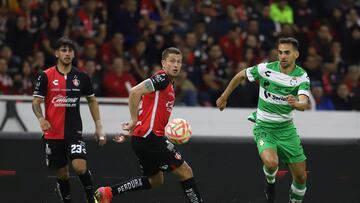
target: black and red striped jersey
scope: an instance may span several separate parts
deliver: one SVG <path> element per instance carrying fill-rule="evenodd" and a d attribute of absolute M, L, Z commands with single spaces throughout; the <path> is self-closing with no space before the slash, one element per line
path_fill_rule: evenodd
<path fill-rule="evenodd" d="M 138 120 L 132 134 L 134 136 L 138 136 L 145 137 L 152 132 L 157 136 L 164 136 L 164 129 L 169 119 L 171 113 L 174 106 L 175 98 L 175 94 L 173 86 L 168 76 L 164 70 L 160 70 L 153 75 L 150 79 L 155 90 L 156 91 L 143 95 L 139 107 L 138 116 Z"/>
<path fill-rule="evenodd" d="M 52 127 L 51 130 L 44 132 L 44 138 L 49 139 L 62 139 L 82 136 L 82 123 L 80 113 L 80 96 L 94 96 L 94 91 L 92 87 L 90 78 L 87 74 L 80 71 L 76 68 L 72 67 L 70 72 L 66 75 L 61 73 L 56 66 L 54 66 L 47 69 L 39 75 L 33 96 L 43 98 L 45 102 L 45 119 L 49 121 Z"/>

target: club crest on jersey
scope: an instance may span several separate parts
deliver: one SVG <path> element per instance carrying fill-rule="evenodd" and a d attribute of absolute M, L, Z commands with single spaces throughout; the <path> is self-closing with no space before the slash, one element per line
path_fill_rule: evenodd
<path fill-rule="evenodd" d="M 179 153 L 176 153 L 175 156 L 176 159 L 181 160 L 182 157 L 181 156 Z"/>
<path fill-rule="evenodd" d="M 75 86 L 78 87 L 80 83 L 80 82 L 81 81 L 76 78 L 75 77 L 72 81 Z"/>
<path fill-rule="evenodd" d="M 292 77 L 290 81 L 290 85 L 293 86 L 295 86 L 297 83 L 297 78 L 296 77 Z"/>

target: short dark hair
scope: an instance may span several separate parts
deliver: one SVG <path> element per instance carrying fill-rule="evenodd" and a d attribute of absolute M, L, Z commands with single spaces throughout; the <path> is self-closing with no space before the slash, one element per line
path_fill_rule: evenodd
<path fill-rule="evenodd" d="M 174 47 L 168 47 L 170 48 L 166 48 L 162 53 L 162 60 L 165 60 L 168 56 L 170 54 L 177 54 L 181 55 L 182 54 L 180 50 L 178 48 Z"/>
<path fill-rule="evenodd" d="M 298 50 L 299 48 L 299 44 L 298 40 L 292 37 L 281 37 L 283 38 L 279 38 L 278 42 L 278 46 L 280 44 L 292 44 L 295 49 Z"/>
<path fill-rule="evenodd" d="M 63 47 L 68 47 L 74 50 L 75 50 L 76 47 L 75 42 L 70 39 L 71 38 L 66 37 L 62 37 L 58 39 L 55 44 L 55 48 L 54 46 L 55 50 L 61 49 L 59 48 Z"/>

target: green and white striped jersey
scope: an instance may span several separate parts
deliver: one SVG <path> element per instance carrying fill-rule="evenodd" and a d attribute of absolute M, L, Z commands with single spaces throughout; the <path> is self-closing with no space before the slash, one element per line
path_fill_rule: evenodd
<path fill-rule="evenodd" d="M 262 63 L 246 69 L 246 74 L 249 81 L 259 81 L 260 86 L 258 106 L 256 116 L 256 124 L 259 125 L 273 128 L 282 126 L 292 121 L 293 117 L 293 108 L 286 102 L 286 96 L 290 94 L 296 96 L 302 94 L 309 96 L 310 81 L 305 70 L 298 66 L 288 75 L 280 72 L 280 65 L 279 61 L 274 61 L 276 62 Z"/>

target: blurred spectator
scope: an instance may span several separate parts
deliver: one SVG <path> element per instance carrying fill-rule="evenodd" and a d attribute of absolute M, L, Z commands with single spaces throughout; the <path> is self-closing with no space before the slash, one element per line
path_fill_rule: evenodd
<path fill-rule="evenodd" d="M 134 48 L 130 50 L 128 55 L 127 56 L 127 57 L 130 61 L 131 68 L 130 69 L 130 73 L 133 75 L 137 82 L 140 82 L 149 77 L 152 70 L 151 71 L 151 66 L 149 65 L 148 60 L 146 53 L 147 49 L 146 46 L 146 42 L 143 40 L 139 40 L 136 44 Z"/>
<path fill-rule="evenodd" d="M 100 65 L 97 64 L 96 61 L 89 59 L 91 60 L 86 60 L 84 66 L 84 70 L 89 76 L 92 81 L 92 85 L 96 96 L 103 96 L 102 87 L 102 79 L 101 74 L 99 70 L 101 69 Z"/>
<path fill-rule="evenodd" d="M 187 78 L 187 72 L 185 71 L 181 71 L 181 72 L 177 78 L 175 85 L 176 101 L 176 105 L 195 106 L 198 104 L 197 97 L 197 89 L 193 83 Z"/>
<path fill-rule="evenodd" d="M 336 110 L 354 110 L 355 107 L 353 98 L 351 97 L 350 92 L 346 84 L 342 83 L 340 83 L 337 87 L 336 94 L 333 98 L 333 102 Z"/>
<path fill-rule="evenodd" d="M 257 52 L 258 50 L 258 58 L 262 58 L 263 56 L 262 43 L 267 40 L 263 34 L 259 32 L 259 21 L 256 19 L 250 19 L 247 24 L 247 26 L 245 30 L 246 31 L 242 33 L 242 37 L 244 40 L 245 48 L 251 47 L 252 48 L 256 49 Z M 266 51 L 268 50 L 263 50 Z"/>
<path fill-rule="evenodd" d="M 99 61 L 98 52 L 97 46 L 95 42 L 91 40 L 87 40 L 84 45 L 84 49 L 82 54 L 77 60 L 77 67 L 82 71 L 84 71 L 85 67 L 85 61 L 88 60 L 92 60 L 96 62 L 98 62 Z"/>
<path fill-rule="evenodd" d="M 329 26 L 325 25 L 321 25 L 318 31 L 316 36 L 313 40 L 312 42 L 312 46 L 316 49 L 318 54 L 320 55 L 325 59 L 330 57 L 329 54 L 329 52 L 333 38 L 333 37 L 331 34 Z"/>
<path fill-rule="evenodd" d="M 252 83 L 247 80 L 243 80 L 237 87 L 229 97 L 227 106 L 232 107 L 240 107 L 253 108 L 257 106 L 257 104 L 259 93 L 259 88 L 257 83 Z M 237 73 L 246 68 L 250 65 L 244 62 L 240 62 L 238 63 L 237 63 L 233 73 L 232 72 L 232 76 L 236 75 Z"/>
<path fill-rule="evenodd" d="M 338 65 L 332 62 L 326 62 L 328 63 L 324 63 L 322 71 L 322 80 L 324 91 L 327 95 L 329 95 L 333 94 L 337 84 L 339 83 L 340 79 L 339 74 L 338 76 L 337 66 Z"/>
<path fill-rule="evenodd" d="M 347 58 L 347 60 L 350 65 L 355 64 L 359 64 L 360 62 L 360 54 L 358 51 L 354 51 L 357 50 L 360 46 L 360 26 L 354 26 L 350 29 L 349 30 L 349 37 L 346 38 L 345 43 L 346 51 L 345 49 L 345 54 Z"/>
<path fill-rule="evenodd" d="M 33 55 L 31 63 L 32 68 L 35 78 L 37 78 L 38 74 L 40 74 L 46 68 L 52 66 L 46 65 L 45 60 L 45 56 L 43 52 L 41 51 L 36 51 Z"/>
<path fill-rule="evenodd" d="M 208 106 L 214 106 L 216 100 L 220 95 L 228 81 L 229 80 L 228 73 L 230 70 L 227 69 L 228 65 L 226 60 L 222 53 L 220 46 L 216 45 L 210 46 L 209 53 L 208 52 L 209 58 L 201 65 L 202 73 L 202 78 L 204 83 L 200 95 L 202 104 Z"/>
<path fill-rule="evenodd" d="M 261 48 L 261 43 L 256 36 L 257 35 L 249 34 L 244 40 L 244 45 L 242 55 L 242 59 L 246 62 L 251 65 L 253 65 L 259 62 L 264 56 L 264 52 Z"/>
<path fill-rule="evenodd" d="M 187 59 L 188 59 L 188 63 L 197 65 L 198 64 L 206 57 L 206 53 L 204 51 L 204 47 L 201 46 L 201 38 L 200 40 L 195 32 L 189 32 L 186 34 L 185 41 L 185 45 L 189 50 L 190 51 L 189 54 L 190 54 Z"/>
<path fill-rule="evenodd" d="M 331 98 L 325 95 L 324 94 L 323 88 L 321 82 L 317 81 L 318 82 L 314 81 L 316 82 L 312 82 L 312 86 L 311 91 L 316 103 L 315 106 L 316 106 L 316 110 L 335 110 L 335 108 Z"/>
<path fill-rule="evenodd" d="M 267 57 L 264 61 L 267 62 L 272 62 L 278 60 L 278 50 L 276 49 L 272 49 L 268 52 Z"/>
<path fill-rule="evenodd" d="M 152 66 L 155 64 L 159 63 L 160 60 L 161 62 L 161 56 L 163 49 L 164 51 L 166 41 L 165 37 L 161 32 L 161 31 L 156 23 L 152 21 L 150 21 L 146 29 L 143 34 L 141 41 L 145 41 L 147 50 L 149 50 L 147 53 L 147 59 L 150 66 Z M 172 42 L 167 42 L 170 43 Z"/>
<path fill-rule="evenodd" d="M 281 30 L 279 34 L 279 37 L 294 37 L 295 35 L 295 30 L 293 26 L 294 25 L 284 23 L 284 24 L 281 25 Z"/>
<path fill-rule="evenodd" d="M 13 52 L 13 54 L 20 57 L 24 59 L 30 55 L 33 49 L 33 36 L 28 30 L 26 27 L 26 19 L 22 16 L 17 16 L 15 25 L 10 28 L 6 36 L 6 43 L 12 48 Z"/>
<path fill-rule="evenodd" d="M 303 64 L 303 68 L 305 69 L 308 74 L 309 78 L 310 76 L 310 81 L 314 82 L 317 81 L 319 82 L 322 81 L 322 75 L 323 73 L 321 69 L 321 61 L 317 55 L 308 55 L 305 60 Z"/>
<path fill-rule="evenodd" d="M 77 41 L 81 44 L 90 39 L 94 41 L 97 45 L 101 45 L 104 41 L 107 34 L 107 32 L 106 21 L 105 23 L 106 18 L 101 11 L 101 10 L 102 9 L 97 7 L 97 1 L 95 0 L 86 0 L 82 8 L 78 11 L 76 15 L 77 17 L 76 25 L 75 27 L 77 31 L 76 35 Z"/>
<path fill-rule="evenodd" d="M 235 27 L 241 28 L 239 27 L 244 27 L 245 22 L 241 20 L 239 16 L 235 6 L 230 4 L 231 5 L 227 5 L 226 10 L 226 15 L 224 21 L 223 19 L 222 31 L 221 35 L 224 35 L 232 29 L 237 28 Z"/>
<path fill-rule="evenodd" d="M 193 0 L 176 0 L 172 5 L 171 3 L 169 14 L 172 16 L 174 20 L 178 21 L 181 29 L 178 31 L 182 32 L 184 31 L 186 32 L 190 30 L 193 26 L 193 21 L 195 14 L 195 7 L 193 2 L 191 1 Z"/>
<path fill-rule="evenodd" d="M 0 49 L 0 58 L 5 60 L 7 64 L 8 68 L 7 69 L 7 73 L 11 76 L 15 76 L 13 75 L 17 74 L 21 73 L 21 58 L 13 55 L 13 53 L 10 47 L 6 45 L 3 45 Z"/>
<path fill-rule="evenodd" d="M 129 91 L 132 87 L 136 85 L 137 83 L 133 76 L 127 71 L 124 63 L 124 59 L 117 57 L 119 58 L 114 58 L 111 71 L 107 71 L 104 76 L 103 81 L 103 92 L 104 96 L 111 97 L 128 97 L 129 95 Z"/>
<path fill-rule="evenodd" d="M 138 23 L 140 19 L 140 16 L 138 8 L 138 4 L 136 0 L 124 0 L 124 6 L 120 5 L 117 7 L 112 20 L 112 25 L 111 25 L 113 32 L 120 32 L 124 34 L 125 40 L 125 46 L 131 47 L 129 46 L 131 46 L 135 43 L 138 38 L 140 34 L 138 28 Z"/>
<path fill-rule="evenodd" d="M 333 41 L 331 45 L 330 52 L 328 56 L 330 58 L 325 58 L 324 61 L 329 62 L 335 63 L 337 66 L 337 73 L 341 79 L 342 78 L 346 75 L 348 67 L 348 66 L 342 56 L 342 47 L 341 43 L 337 41 Z"/>
<path fill-rule="evenodd" d="M 59 32 L 64 32 L 67 26 L 69 20 L 68 18 L 66 9 L 61 5 L 61 0 L 50 0 L 49 4 L 48 2 L 48 7 L 44 14 L 46 21 L 47 22 L 51 22 L 51 18 L 56 17 L 58 18 L 59 22 Z"/>
<path fill-rule="evenodd" d="M 187 78 L 197 87 L 199 87 L 202 82 L 202 72 L 199 65 L 196 65 L 198 64 L 194 62 L 194 53 L 187 47 L 185 47 L 181 50 L 183 55 L 183 60 L 182 71 L 187 73 L 186 74 Z"/>
<path fill-rule="evenodd" d="M 124 44 L 124 37 L 122 33 L 114 33 L 110 41 L 106 42 L 105 43 L 101 45 L 100 57 L 103 62 L 107 65 L 110 65 L 115 57 L 124 57 L 124 51 L 125 53 Z"/>
<path fill-rule="evenodd" d="M 344 23 L 345 19 L 345 17 L 341 8 L 334 8 L 331 13 L 330 19 L 328 21 L 329 25 L 331 25 L 331 28 L 334 32 L 335 37 L 338 39 L 344 39 L 346 26 Z"/>
<path fill-rule="evenodd" d="M 294 17 L 296 25 L 298 26 L 301 32 L 306 33 L 307 33 L 313 29 L 317 22 L 317 13 L 314 8 L 310 6 L 309 0 L 297 0 L 296 3 L 296 5 L 297 9 L 294 9 Z"/>
<path fill-rule="evenodd" d="M 13 85 L 13 81 L 9 74 L 7 74 L 7 67 L 8 69 L 7 62 L 5 60 L 0 58 L 0 94 L 5 94 L 5 95 L 10 93 L 12 89 Z"/>
<path fill-rule="evenodd" d="M 353 65 L 349 67 L 348 72 L 344 78 L 343 83 L 345 83 L 348 87 L 349 90 L 353 96 L 355 95 L 354 91 L 355 91 L 358 89 L 360 89 L 360 66 Z"/>
<path fill-rule="evenodd" d="M 279 35 L 281 28 L 280 24 L 274 21 L 270 16 L 270 7 L 267 5 L 265 5 L 262 9 L 261 15 L 259 18 L 259 32 L 263 35 L 265 39 L 264 39 L 262 47 L 266 50 L 264 51 L 268 51 L 275 46 L 276 38 Z"/>
<path fill-rule="evenodd" d="M 68 35 L 69 34 L 65 34 L 65 28 L 61 28 L 60 25 L 60 20 L 57 16 L 53 16 L 49 18 L 49 19 L 47 27 L 42 31 L 41 38 L 41 43 L 42 49 L 44 52 L 46 60 L 46 64 L 52 64 L 55 62 L 56 58 L 54 57 L 55 53 L 54 47 L 57 40 L 64 35 Z"/>
<path fill-rule="evenodd" d="M 203 1 L 201 6 L 200 11 L 197 15 L 195 21 L 204 23 L 206 32 L 207 32 L 216 42 L 221 35 L 221 29 L 218 28 L 221 27 L 221 23 L 218 18 L 218 14 L 215 8 L 215 6 L 213 2 L 209 0 L 204 0 L 206 1 Z"/>
<path fill-rule="evenodd" d="M 236 26 L 232 26 L 234 27 L 231 27 L 226 35 L 220 38 L 219 43 L 219 44 L 224 52 L 224 53 L 228 59 L 233 61 L 235 62 L 239 62 L 242 58 L 243 46 L 243 42 L 241 36 L 241 31 L 240 27 Z"/>
<path fill-rule="evenodd" d="M 281 23 L 293 24 L 294 22 L 294 18 L 293 9 L 288 5 L 288 1 L 286 0 L 276 0 L 271 3 L 270 6 L 270 15 L 272 19 L 276 22 Z"/>
<path fill-rule="evenodd" d="M 197 40 L 200 45 L 201 52 L 207 50 L 209 46 L 213 44 L 214 40 L 211 36 L 208 35 L 206 30 L 205 23 L 201 21 L 195 23 L 194 30 Z"/>
<path fill-rule="evenodd" d="M 9 16 L 8 8 L 5 5 L 1 4 L 0 5 L 0 45 L 4 43 L 5 41 L 7 29 L 8 24 Z"/>
<path fill-rule="evenodd" d="M 42 17 L 43 16 L 41 12 L 42 8 L 40 8 L 42 5 L 30 0 L 18 0 L 19 4 L 19 8 L 16 11 L 16 16 L 20 17 L 20 16 L 24 18 L 25 29 L 34 36 L 38 36 L 37 35 L 41 28 L 45 27 L 45 23 Z"/>
<path fill-rule="evenodd" d="M 348 13 L 346 17 L 346 27 L 349 28 L 353 27 L 354 26 L 360 26 L 360 19 L 357 9 L 353 8 L 351 8 Z"/>
<path fill-rule="evenodd" d="M 34 87 L 35 77 L 34 79 L 32 68 L 29 62 L 28 61 L 24 61 L 22 65 L 22 73 L 20 74 L 15 75 L 13 85 L 12 94 L 23 95 L 32 95 L 34 91 Z"/>

